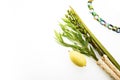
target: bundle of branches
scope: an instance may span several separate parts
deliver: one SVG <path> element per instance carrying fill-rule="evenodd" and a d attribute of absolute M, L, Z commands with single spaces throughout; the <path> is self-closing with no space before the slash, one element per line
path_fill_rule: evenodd
<path fill-rule="evenodd" d="M 116 80 L 120 80 L 120 66 L 117 62 L 112 56 L 105 48 L 97 39 L 87 27 L 83 22 L 81 19 L 74 10 L 74 9 L 70 7 L 70 8 L 67 12 L 67 13 L 63 19 L 62 17 L 63 23 L 60 23 L 60 26 L 62 30 L 62 32 L 59 32 L 55 31 L 55 35 L 57 42 L 64 46 L 72 48 L 72 49 L 81 53 L 88 56 L 93 58 L 100 67 L 104 70 L 111 76 Z M 101 57 L 99 59 L 96 55 L 95 49 L 97 52 Z M 66 39 L 70 41 L 68 43 L 66 40 Z"/>

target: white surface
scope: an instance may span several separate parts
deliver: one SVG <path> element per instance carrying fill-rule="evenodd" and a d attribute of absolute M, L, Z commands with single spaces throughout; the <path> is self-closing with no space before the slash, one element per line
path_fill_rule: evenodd
<path fill-rule="evenodd" d="M 54 35 L 54 30 L 58 28 L 59 28 L 58 23 L 60 21 L 61 17 L 63 17 L 70 5 L 73 7 L 85 22 L 85 23 L 89 28 L 96 36 L 109 51 L 116 59 L 120 64 L 120 34 L 110 31 L 107 29 L 103 27 L 97 22 L 95 21 L 89 13 L 87 6 L 87 0 L 33 0 L 0 0 L 0 80 L 102 80 L 112 80 L 107 74 L 96 65 L 94 60 L 90 58 L 87 58 L 87 66 L 83 68 L 80 68 L 72 64 L 70 60 L 68 55 L 67 48 L 65 48 L 59 45 L 55 42 Z M 96 11 L 97 12 L 105 19 L 113 24 L 120 26 L 120 14 L 120 10 L 116 8 L 120 8 L 119 1 L 120 0 L 105 0 L 104 2 L 100 0 L 96 0 L 93 4 Z"/>

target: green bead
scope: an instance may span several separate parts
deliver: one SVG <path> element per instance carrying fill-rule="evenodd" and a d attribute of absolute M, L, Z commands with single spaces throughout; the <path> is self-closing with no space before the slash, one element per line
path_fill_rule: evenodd
<path fill-rule="evenodd" d="M 97 20 L 99 23 L 101 20 L 101 18 L 99 16 Z"/>
<path fill-rule="evenodd" d="M 90 10 L 94 8 L 93 7 L 91 4 L 88 4 L 88 7 Z"/>
<path fill-rule="evenodd" d="M 95 16 L 98 14 L 96 12 L 92 12 L 92 15 Z"/>
<path fill-rule="evenodd" d="M 107 23 L 106 26 L 107 27 L 109 27 L 111 25 Z"/>
<path fill-rule="evenodd" d="M 111 24 L 110 23 L 108 29 L 112 30 L 113 29 L 113 25 Z"/>

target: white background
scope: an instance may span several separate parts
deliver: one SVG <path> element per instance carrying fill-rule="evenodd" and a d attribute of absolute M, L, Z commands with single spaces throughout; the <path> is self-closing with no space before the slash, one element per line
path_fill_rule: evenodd
<path fill-rule="evenodd" d="M 89 13 L 87 6 L 87 0 L 0 0 L 0 80 L 102 80 L 112 80 L 102 69 L 97 66 L 94 60 L 90 58 L 87 57 L 87 66 L 83 68 L 78 67 L 76 66 L 70 61 L 68 53 L 68 48 L 66 48 L 57 44 L 54 38 L 54 30 L 59 28 L 58 24 L 59 22 L 66 12 L 67 8 L 68 10 L 70 4 L 77 12 L 89 28 L 100 41 L 115 58 L 120 64 L 120 34 L 118 34 L 107 29 L 100 25 L 97 21 L 93 20 L 93 18 Z M 108 21 L 114 25 L 116 25 L 120 26 L 120 19 L 119 0 L 106 0 L 102 1 L 100 0 L 96 0 L 93 4 L 96 12 L 107 21 Z"/>

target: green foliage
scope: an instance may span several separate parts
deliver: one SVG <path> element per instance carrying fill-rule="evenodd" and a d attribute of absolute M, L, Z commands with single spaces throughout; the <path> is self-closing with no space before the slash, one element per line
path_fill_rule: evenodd
<path fill-rule="evenodd" d="M 71 22 L 69 18 L 72 16 L 69 15 L 65 15 L 70 17 L 68 18 L 62 18 L 63 22 L 64 23 L 60 23 L 59 26 L 61 27 L 62 31 L 63 32 L 59 33 L 56 31 L 55 32 L 55 37 L 58 43 L 64 46 L 72 48 L 74 50 L 81 52 L 83 54 L 88 55 L 86 56 L 91 56 L 96 60 L 97 60 L 96 55 L 95 55 L 93 50 L 91 50 L 93 49 L 88 47 L 90 47 L 89 43 L 84 36 L 80 31 L 81 30 L 77 29 L 77 26 L 72 23 Z M 73 15 L 71 19 L 75 17 Z"/>
<path fill-rule="evenodd" d="M 60 28 L 61 26 L 62 31 L 63 32 L 59 33 L 56 31 L 55 30 L 55 35 L 57 42 L 64 46 L 69 47 L 70 47 L 74 50 L 76 50 L 82 53 L 82 54 L 86 54 L 85 55 L 93 57 L 96 60 L 98 60 L 94 52 L 93 48 L 97 50 L 96 51 L 100 54 L 98 55 L 103 56 L 103 54 L 106 54 L 112 63 L 120 70 L 120 66 L 117 62 L 112 56 L 105 48 L 97 39 L 87 27 L 80 18 L 74 10 L 74 9 L 70 7 L 71 8 L 67 11 L 67 15 L 66 13 L 64 18 L 62 18 L 62 19 L 64 23 L 60 23 Z M 69 43 L 65 40 L 67 39 L 70 43 Z"/>

